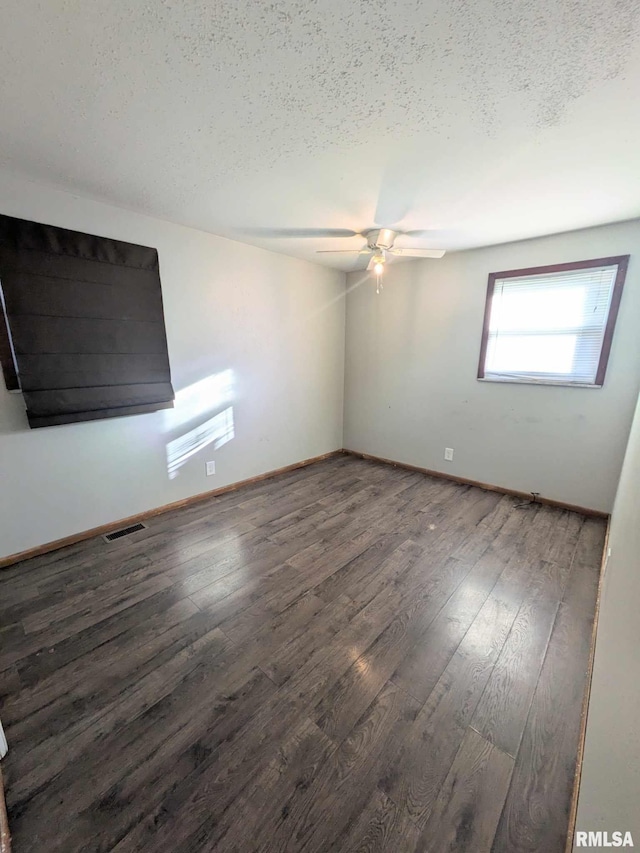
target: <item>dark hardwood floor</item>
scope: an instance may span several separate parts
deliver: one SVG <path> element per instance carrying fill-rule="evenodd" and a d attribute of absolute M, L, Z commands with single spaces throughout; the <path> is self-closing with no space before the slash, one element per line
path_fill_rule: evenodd
<path fill-rule="evenodd" d="M 343 455 L 151 520 L 147 530 L 111 544 L 93 539 L 0 572 L 1 716 L 11 749 L 3 763 L 14 853 L 260 851 L 431 851 L 562 852 L 566 835 L 605 522 L 545 506 L 518 507 L 519 499 Z"/>

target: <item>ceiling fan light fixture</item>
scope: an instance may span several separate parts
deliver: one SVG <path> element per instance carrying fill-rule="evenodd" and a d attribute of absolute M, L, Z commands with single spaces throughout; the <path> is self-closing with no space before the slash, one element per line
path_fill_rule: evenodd
<path fill-rule="evenodd" d="M 376 281 L 376 293 L 379 294 L 382 289 L 382 275 L 384 271 L 386 259 L 383 251 L 378 251 L 373 256 L 370 263 L 371 264 L 369 268 L 373 271 Z"/>

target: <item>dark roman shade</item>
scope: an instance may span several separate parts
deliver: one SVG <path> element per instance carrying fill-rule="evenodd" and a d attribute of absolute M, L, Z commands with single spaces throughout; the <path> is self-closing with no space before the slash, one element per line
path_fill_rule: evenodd
<path fill-rule="evenodd" d="M 0 215 L 0 283 L 4 299 L 4 316 L 0 316 L 0 354 L 7 387 L 20 388 L 24 395 L 30 427 L 39 427 L 149 412 L 172 407 L 174 395 L 171 383 L 157 253 L 154 249 Z"/>

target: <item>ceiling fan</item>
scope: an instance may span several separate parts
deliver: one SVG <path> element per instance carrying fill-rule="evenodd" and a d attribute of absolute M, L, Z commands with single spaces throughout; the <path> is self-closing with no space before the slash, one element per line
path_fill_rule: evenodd
<path fill-rule="evenodd" d="M 417 258 L 440 258 L 445 254 L 444 250 L 421 248 L 403 248 L 395 246 L 395 241 L 398 236 L 419 237 L 427 237 L 434 240 L 448 232 L 428 230 L 420 230 L 400 231 L 389 228 L 375 228 L 361 232 L 340 228 L 254 228 L 246 231 L 253 236 L 285 238 L 344 238 L 361 237 L 366 240 L 366 245 L 358 249 L 334 250 L 316 250 L 320 253 L 371 255 L 367 269 L 375 273 L 378 294 L 382 288 L 381 278 L 387 261 L 387 256 Z"/>
<path fill-rule="evenodd" d="M 367 240 L 367 245 L 360 249 L 338 250 L 318 250 L 318 253 L 332 253 L 367 254 L 371 255 L 367 268 L 368 271 L 373 271 L 376 276 L 378 294 L 382 288 L 381 279 L 387 259 L 387 255 L 417 258 L 442 258 L 446 251 L 441 250 L 422 248 L 402 248 L 393 246 L 398 236 L 406 233 L 412 235 L 417 232 L 401 232 L 386 228 L 369 230 L 361 235 Z M 349 237 L 358 235 L 349 233 Z"/>

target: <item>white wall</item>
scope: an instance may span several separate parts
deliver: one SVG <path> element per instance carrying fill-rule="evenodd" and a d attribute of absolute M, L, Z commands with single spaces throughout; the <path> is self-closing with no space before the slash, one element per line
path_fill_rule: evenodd
<path fill-rule="evenodd" d="M 611 521 L 609 544 L 611 551 L 604 576 L 585 747 L 576 829 L 584 831 L 632 831 L 636 849 L 640 844 L 640 559 L 640 401 L 633 424 Z"/>
<path fill-rule="evenodd" d="M 377 297 L 372 283 L 361 272 L 348 275 L 345 405 L 345 447 L 355 450 L 516 490 L 539 492 L 547 498 L 604 511 L 611 510 L 640 380 L 640 257 L 640 224 L 636 221 L 444 256 L 441 260 L 405 262 L 391 267 L 385 274 L 384 291 Z M 481 382 L 476 379 L 488 274 L 496 271 L 623 254 L 632 254 L 604 387 L 600 389 L 549 387 Z M 444 446 L 455 448 L 454 462 L 444 462 Z"/>
<path fill-rule="evenodd" d="M 168 345 L 174 388 L 179 393 L 175 411 L 34 430 L 28 428 L 21 395 L 9 394 L 0 380 L 0 556 L 7 555 L 342 447 L 344 346 L 344 274 L 308 263 L 78 197 L 0 173 L 0 209 L 2 213 L 154 247 L 159 251 Z M 168 475 L 166 444 L 222 412 L 226 413 L 211 425 L 220 438 L 222 426 L 228 425 L 232 408 L 234 437 L 215 451 L 212 444 L 188 460 L 173 480 Z M 217 476 L 205 478 L 205 463 L 209 459 L 216 460 Z M 183 390 L 201 381 L 190 393 Z"/>

